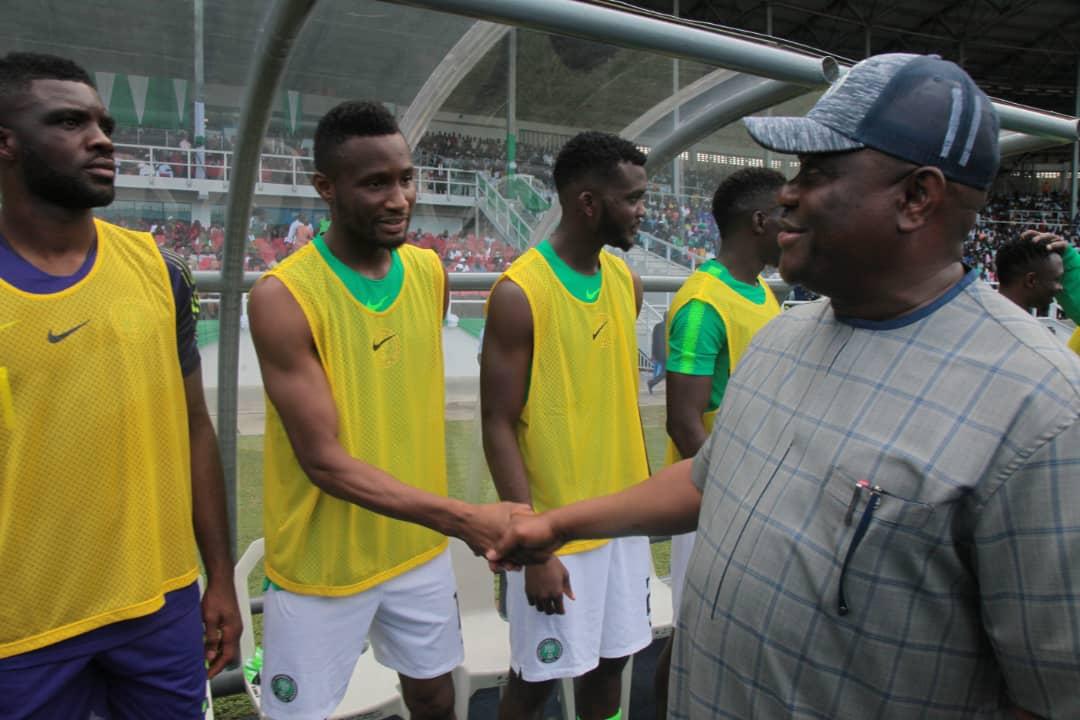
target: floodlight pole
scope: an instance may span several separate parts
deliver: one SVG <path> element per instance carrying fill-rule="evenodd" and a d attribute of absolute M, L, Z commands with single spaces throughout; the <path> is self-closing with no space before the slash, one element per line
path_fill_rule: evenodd
<path fill-rule="evenodd" d="M 766 14 L 766 34 L 772 38 L 774 32 L 773 13 L 773 6 L 771 1 L 767 1 L 765 6 Z M 764 157 L 765 167 L 771 169 L 773 157 L 770 149 L 764 147 Z M 766 110 L 767 117 L 772 115 L 772 107 Z M 722 244 L 722 237 L 720 240 Z"/>
<path fill-rule="evenodd" d="M 511 29 L 508 34 L 508 59 L 507 68 L 508 78 L 507 126 L 506 131 L 507 177 L 513 177 L 517 172 L 517 109 L 516 105 L 517 89 L 517 29 Z"/>
<path fill-rule="evenodd" d="M 683 193 L 683 179 L 682 175 L 683 165 L 680 158 L 677 154 L 672 162 L 672 190 L 677 197 Z M 680 59 L 676 56 L 672 61 L 672 96 L 677 95 L 679 91 L 680 77 Z M 680 123 L 680 103 L 675 102 L 672 112 L 672 132 L 677 131 Z M 678 18 L 680 13 L 679 0 L 673 0 L 673 17 Z M 680 222 L 680 235 L 682 225 Z"/>
<path fill-rule="evenodd" d="M 192 127 L 192 134 L 191 143 L 195 148 L 196 161 L 195 168 L 195 176 L 200 179 L 205 178 L 204 160 L 205 156 L 205 78 L 204 33 L 204 0 L 194 0 L 194 81 Z M 204 138 L 202 144 L 199 143 L 198 137 Z M 190 156 L 187 161 L 190 167 Z"/>
<path fill-rule="evenodd" d="M 1080 175 L 1080 139 L 1073 141 L 1072 156 L 1070 206 L 1070 222 L 1077 218 L 1078 206 L 1078 178 Z M 1080 116 L 1080 54 L 1077 58 L 1076 87 L 1075 94 L 1075 107 L 1074 112 L 1076 116 Z"/>

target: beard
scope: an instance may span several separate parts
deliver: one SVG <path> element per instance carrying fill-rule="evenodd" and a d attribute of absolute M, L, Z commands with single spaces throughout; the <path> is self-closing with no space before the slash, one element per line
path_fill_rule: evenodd
<path fill-rule="evenodd" d="M 338 208 L 341 213 L 338 219 L 334 221 L 344 231 L 343 238 L 353 247 L 365 252 L 372 252 L 378 250 L 393 250 L 406 243 L 408 236 L 408 222 L 401 236 L 387 237 L 378 231 L 378 226 L 375 221 L 365 222 L 357 222 L 348 217 L 344 208 Z"/>
<path fill-rule="evenodd" d="M 115 197 L 115 188 L 112 181 L 95 182 L 86 176 L 74 175 L 65 175 L 49 165 L 42 157 L 30 148 L 24 147 L 21 154 L 20 161 L 24 183 L 30 193 L 52 204 L 72 210 L 82 210 L 110 205 Z"/>
<path fill-rule="evenodd" d="M 605 243 L 625 252 L 630 251 L 634 245 L 634 240 L 626 235 L 626 231 L 614 222 L 611 218 L 610 214 L 605 209 L 598 225 L 598 232 Z"/>

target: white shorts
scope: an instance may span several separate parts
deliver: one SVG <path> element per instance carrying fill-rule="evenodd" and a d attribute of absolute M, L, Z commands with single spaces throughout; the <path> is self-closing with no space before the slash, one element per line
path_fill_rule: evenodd
<path fill-rule="evenodd" d="M 430 679 L 449 672 L 464 661 L 455 583 L 449 552 L 445 552 L 426 563 L 363 592 L 343 597 L 309 596 L 272 588 L 266 593 L 264 605 L 264 648 L 262 712 L 271 718 L 323 718 L 329 715 L 343 698 L 357 662 L 369 638 L 377 662 L 409 678 Z M 272 689 L 275 677 L 285 676 L 288 700 L 276 696 Z"/>
<path fill-rule="evenodd" d="M 651 573 L 648 537 L 619 538 L 590 551 L 559 557 L 568 571 L 576 601 L 564 597 L 565 615 L 547 615 L 529 605 L 524 590 L 524 572 L 507 573 L 507 612 L 510 625 L 512 669 L 529 683 L 583 675 L 597 666 L 600 658 L 618 658 L 631 655 L 648 646 L 652 638 L 649 614 L 649 580 Z"/>
<path fill-rule="evenodd" d="M 671 540 L 670 561 L 670 578 L 673 606 L 673 627 L 677 624 L 689 561 L 693 548 L 696 531 L 672 536 Z"/>

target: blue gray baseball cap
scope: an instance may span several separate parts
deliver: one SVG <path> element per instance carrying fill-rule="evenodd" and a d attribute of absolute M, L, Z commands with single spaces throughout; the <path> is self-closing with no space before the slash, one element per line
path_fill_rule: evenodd
<path fill-rule="evenodd" d="M 755 142 L 773 151 L 791 154 L 821 154 L 869 148 L 920 165 L 939 167 L 949 180 L 980 189 L 988 189 L 996 175 L 1000 158 L 998 144 L 999 120 L 990 99 L 959 66 L 934 55 L 895 54 L 876 55 L 855 65 L 823 95 L 805 117 L 749 117 L 742 119 Z"/>

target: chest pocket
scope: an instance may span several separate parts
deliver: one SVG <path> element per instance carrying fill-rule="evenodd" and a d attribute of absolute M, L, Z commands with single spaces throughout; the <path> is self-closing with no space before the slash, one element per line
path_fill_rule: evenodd
<path fill-rule="evenodd" d="M 837 588 L 837 614 L 847 615 L 858 598 L 850 592 L 848 585 L 864 585 L 868 582 L 916 582 L 927 572 L 927 556 L 946 541 L 955 507 L 964 492 L 918 472 L 907 463 L 886 461 L 873 476 L 861 476 L 842 467 L 834 467 L 829 471 L 825 485 L 829 507 L 828 517 L 836 529 L 836 551 L 841 567 Z M 852 575 L 858 575 L 862 582 L 852 582 Z"/>

